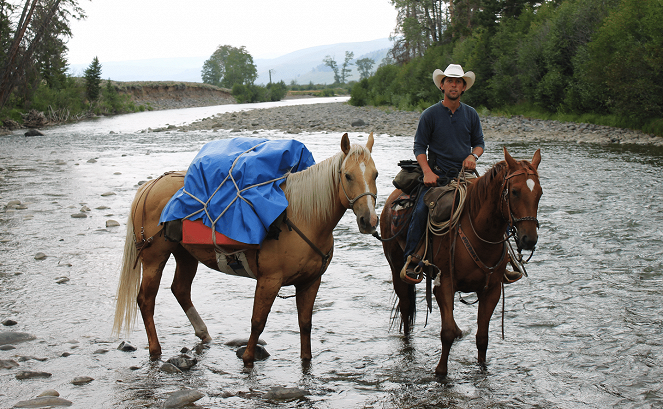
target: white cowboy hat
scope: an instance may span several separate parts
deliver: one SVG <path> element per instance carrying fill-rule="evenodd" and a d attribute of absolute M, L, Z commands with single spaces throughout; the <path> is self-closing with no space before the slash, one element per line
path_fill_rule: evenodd
<path fill-rule="evenodd" d="M 457 64 L 450 64 L 443 73 L 440 69 L 436 69 L 433 74 L 433 80 L 437 88 L 439 89 L 444 78 L 446 77 L 463 78 L 466 83 L 466 87 L 465 91 L 469 90 L 475 82 L 475 75 L 472 71 L 464 72 L 461 66 Z"/>

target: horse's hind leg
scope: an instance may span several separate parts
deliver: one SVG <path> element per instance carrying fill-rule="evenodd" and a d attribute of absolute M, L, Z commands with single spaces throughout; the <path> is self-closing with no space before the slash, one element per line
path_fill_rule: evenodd
<path fill-rule="evenodd" d="M 140 288 L 137 299 L 138 304 L 146 331 L 148 340 L 150 359 L 158 359 L 161 355 L 161 349 L 156 330 L 154 320 L 155 300 L 158 292 L 163 270 L 170 256 L 173 247 L 159 237 L 154 239 L 151 245 L 143 250 L 141 257 L 143 272 Z"/>
<path fill-rule="evenodd" d="M 481 364 L 485 364 L 486 360 L 486 355 L 489 339 L 488 335 L 490 320 L 496 306 L 499 301 L 501 288 L 500 285 L 494 285 L 493 287 L 482 293 L 478 294 L 479 302 L 478 310 L 476 343 L 478 351 L 478 362 Z"/>
<path fill-rule="evenodd" d="M 316 281 L 309 285 L 297 288 L 296 297 L 296 301 L 298 313 L 298 317 L 300 332 L 301 356 L 303 360 L 312 360 L 311 343 L 312 319 L 312 312 L 317 293 L 321 282 L 320 277 Z"/>
<path fill-rule="evenodd" d="M 197 271 L 198 264 L 198 260 L 182 247 L 180 246 L 173 254 L 176 260 L 177 264 L 175 273 L 171 287 L 171 290 L 193 327 L 196 335 L 204 342 L 210 342 L 212 339 L 205 324 L 199 315 L 191 300 L 191 287 Z"/>

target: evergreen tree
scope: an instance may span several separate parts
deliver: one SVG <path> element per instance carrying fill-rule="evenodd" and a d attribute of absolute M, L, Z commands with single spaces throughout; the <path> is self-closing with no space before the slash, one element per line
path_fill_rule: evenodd
<path fill-rule="evenodd" d="M 96 101 L 99 97 L 101 92 L 101 65 L 97 57 L 95 56 L 92 62 L 85 71 L 86 96 L 90 102 Z"/>

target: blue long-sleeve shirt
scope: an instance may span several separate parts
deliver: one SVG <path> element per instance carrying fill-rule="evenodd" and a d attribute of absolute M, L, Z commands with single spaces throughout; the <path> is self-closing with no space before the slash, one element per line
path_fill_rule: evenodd
<path fill-rule="evenodd" d="M 436 159 L 435 165 L 441 170 L 432 169 L 442 176 L 452 169 L 461 170 L 463 160 L 471 154 L 473 148 L 479 146 L 483 149 L 485 146 L 482 129 L 479 117 L 475 109 L 462 102 L 453 115 L 449 109 L 439 102 L 426 109 L 420 117 L 414 140 L 414 153 L 415 157 L 421 154 L 433 153 Z"/>

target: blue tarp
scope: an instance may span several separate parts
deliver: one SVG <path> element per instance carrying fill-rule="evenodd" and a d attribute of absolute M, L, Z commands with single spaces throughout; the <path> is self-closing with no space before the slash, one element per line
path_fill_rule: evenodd
<path fill-rule="evenodd" d="M 264 239 L 272 222 L 287 208 L 288 202 L 280 186 L 284 179 L 258 186 L 256 185 L 279 178 L 286 174 L 301 171 L 315 164 L 312 154 L 302 143 L 294 140 L 270 140 L 258 138 L 236 138 L 209 142 L 203 146 L 188 168 L 184 182 L 184 187 L 173 196 L 162 211 L 160 223 L 185 218 L 196 220 L 202 218 L 205 225 L 212 228 L 212 222 L 203 210 L 192 217 L 187 217 L 200 210 L 205 206 L 185 192 L 204 202 L 208 202 L 207 211 L 213 220 L 223 214 L 214 226 L 215 230 L 237 241 L 252 244 L 260 244 Z M 232 169 L 232 176 L 240 190 L 254 186 L 240 193 L 252 206 L 238 196 L 238 191 L 230 177 L 223 183 L 236 159 L 237 161 Z"/>

